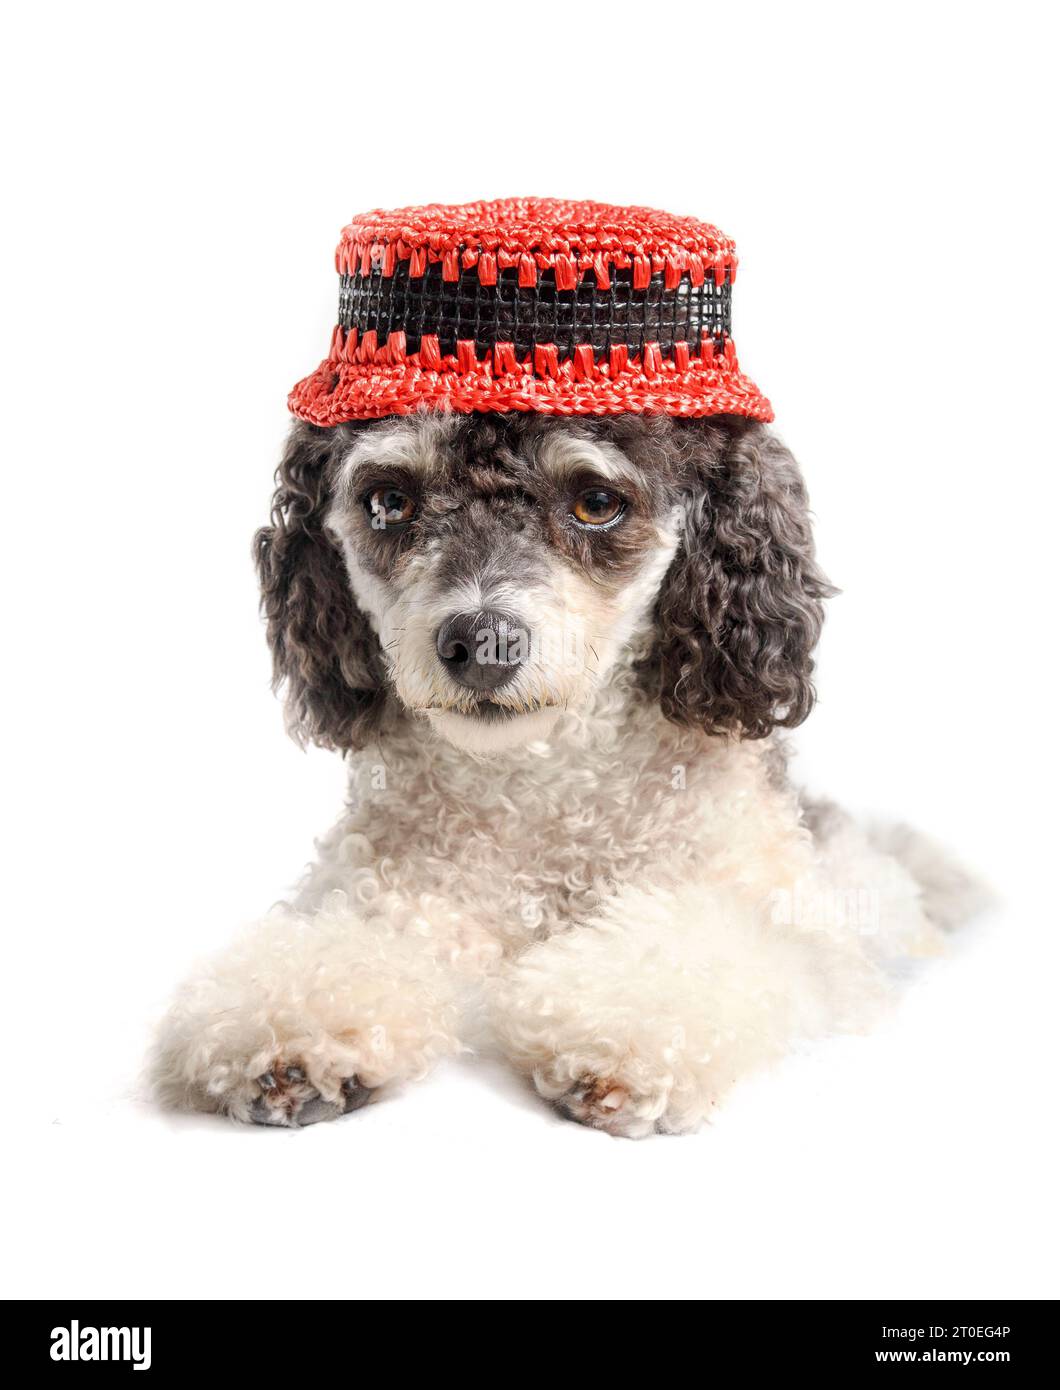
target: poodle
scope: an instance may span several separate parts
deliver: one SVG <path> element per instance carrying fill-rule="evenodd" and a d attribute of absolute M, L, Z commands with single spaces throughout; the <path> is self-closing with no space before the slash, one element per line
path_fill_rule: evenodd
<path fill-rule="evenodd" d="M 806 494 L 795 459 L 765 424 L 733 414 L 692 420 L 635 413 L 573 420 L 532 413 L 424 413 L 321 427 L 296 420 L 280 468 L 270 524 L 255 539 L 265 618 L 292 735 L 341 752 L 349 763 L 349 803 L 295 895 L 186 981 L 162 1025 L 153 1058 L 154 1085 L 166 1103 L 292 1128 L 341 1115 L 427 1073 L 439 1059 L 473 1046 L 497 1049 L 548 1101 L 579 1122 L 623 1137 L 694 1131 L 733 1083 L 805 1040 L 868 1026 L 889 997 L 888 963 L 937 951 L 941 930 L 967 914 L 969 886 L 922 838 L 906 833 L 875 840 L 833 805 L 808 802 L 788 780 L 782 730 L 800 724 L 814 703 L 812 654 L 831 587 L 815 561 Z"/>

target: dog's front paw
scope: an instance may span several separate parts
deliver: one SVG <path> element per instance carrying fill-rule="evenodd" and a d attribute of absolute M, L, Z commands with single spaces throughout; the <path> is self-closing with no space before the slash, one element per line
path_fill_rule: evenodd
<path fill-rule="evenodd" d="M 261 1092 L 250 1104 L 248 1118 L 254 1123 L 269 1126 L 300 1128 L 323 1121 L 341 1117 L 367 1104 L 372 1094 L 371 1089 L 361 1084 L 356 1076 L 345 1077 L 339 1084 L 338 1093 L 325 1097 L 309 1079 L 302 1065 L 278 1063 L 255 1080 Z"/>
<path fill-rule="evenodd" d="M 623 1076 L 621 1067 L 616 1067 L 612 1074 L 584 1073 L 571 1082 L 568 1067 L 561 1058 L 551 1064 L 534 1070 L 533 1079 L 537 1090 L 545 1098 L 553 1102 L 564 1115 L 577 1122 L 621 1137 L 640 1138 L 655 1133 L 667 1114 L 671 1087 L 665 1078 L 654 1082 L 642 1077 Z"/>
<path fill-rule="evenodd" d="M 652 1097 L 635 1097 L 623 1086 L 612 1079 L 589 1075 L 556 1100 L 559 1109 L 570 1118 L 582 1124 L 626 1137 L 642 1137 L 654 1132 L 659 1109 Z"/>
<path fill-rule="evenodd" d="M 182 986 L 160 1026 L 149 1069 L 154 1092 L 166 1106 L 223 1113 L 239 1121 L 297 1127 L 347 1113 L 365 1103 L 371 1090 L 404 1084 L 426 1074 L 437 1059 L 458 1048 L 458 1015 L 448 974 L 418 938 L 389 929 L 385 924 L 355 922 L 336 903 L 306 918 L 285 910 L 272 914 L 226 952 L 206 963 Z"/>
<path fill-rule="evenodd" d="M 709 1006 L 697 998 L 679 965 L 673 968 L 673 984 L 665 962 L 639 951 L 629 963 L 622 960 L 623 938 L 610 931 L 587 929 L 557 936 L 529 950 L 500 980 L 491 997 L 491 1018 L 499 1043 L 510 1060 L 560 1112 L 585 1125 L 616 1135 L 639 1138 L 655 1133 L 684 1133 L 696 1130 L 712 1110 L 723 1076 L 714 1062 L 722 1029 L 710 1023 Z"/>

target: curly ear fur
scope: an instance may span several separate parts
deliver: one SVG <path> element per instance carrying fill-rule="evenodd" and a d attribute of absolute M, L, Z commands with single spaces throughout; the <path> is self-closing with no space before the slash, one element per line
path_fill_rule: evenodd
<path fill-rule="evenodd" d="M 384 700 L 377 639 L 353 601 L 342 555 L 324 528 L 336 432 L 296 422 L 277 472 L 270 524 L 257 532 L 254 548 L 262 592 L 262 607 L 273 657 L 274 685 L 285 689 L 288 726 L 297 741 L 345 751 L 363 744 Z"/>
<path fill-rule="evenodd" d="M 809 714 L 814 702 L 812 654 L 823 620 L 822 600 L 836 592 L 816 565 L 805 489 L 796 462 L 788 450 L 762 425 L 730 416 L 706 421 L 679 422 L 692 472 L 682 546 L 663 585 L 657 605 L 657 643 L 647 665 L 665 715 L 675 722 L 699 725 L 710 733 L 760 739 L 778 725 L 791 728 Z"/>

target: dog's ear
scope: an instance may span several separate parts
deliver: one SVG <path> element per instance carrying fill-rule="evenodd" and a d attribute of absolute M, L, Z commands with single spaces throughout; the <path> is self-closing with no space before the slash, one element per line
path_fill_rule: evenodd
<path fill-rule="evenodd" d="M 666 716 L 676 722 L 697 725 L 709 732 L 757 739 L 778 726 L 792 727 L 808 716 L 814 701 L 812 654 L 823 619 L 822 600 L 836 592 L 816 565 L 805 489 L 794 457 L 764 426 L 735 418 L 681 422 L 691 470 L 682 543 L 662 587 L 657 606 L 657 641 L 646 667 Z"/>
<path fill-rule="evenodd" d="M 353 598 L 343 557 L 325 527 L 337 432 L 295 422 L 277 474 L 270 523 L 256 534 L 254 547 L 262 593 L 262 607 L 273 657 L 274 685 L 285 692 L 288 727 L 297 740 L 344 751 L 358 747 L 365 741 L 384 700 L 378 640 Z"/>

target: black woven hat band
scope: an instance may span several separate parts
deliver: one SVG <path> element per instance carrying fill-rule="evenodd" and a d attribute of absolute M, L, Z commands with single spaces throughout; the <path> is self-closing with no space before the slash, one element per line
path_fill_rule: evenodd
<path fill-rule="evenodd" d="M 645 289 L 634 288 L 632 270 L 612 270 L 609 289 L 601 290 L 590 274 L 573 290 L 557 290 L 553 270 L 541 271 L 534 286 L 519 285 L 517 269 L 499 271 L 496 284 L 483 285 L 475 267 L 463 271 L 457 280 L 444 280 L 441 264 L 429 264 L 422 275 L 410 276 L 408 262 L 399 262 L 388 276 L 379 269 L 340 276 L 339 323 L 344 330 L 357 329 L 359 337 L 372 330 L 384 344 L 391 333 L 404 332 L 407 353 L 418 352 L 423 335 L 436 335 L 442 354 L 455 354 L 460 341 L 473 341 L 480 356 L 499 343 L 511 343 L 520 360 L 539 346 L 554 345 L 560 358 L 569 357 L 577 346 L 590 345 L 595 357 L 605 357 L 613 346 L 626 345 L 632 357 L 642 351 L 646 343 L 657 343 L 664 358 L 672 355 L 676 343 L 685 343 L 696 352 L 706 334 L 720 351 L 731 334 L 731 286 L 728 274 L 719 286 L 710 274 L 697 286 L 684 274 L 674 288 L 667 289 L 662 272 L 651 276 Z"/>

